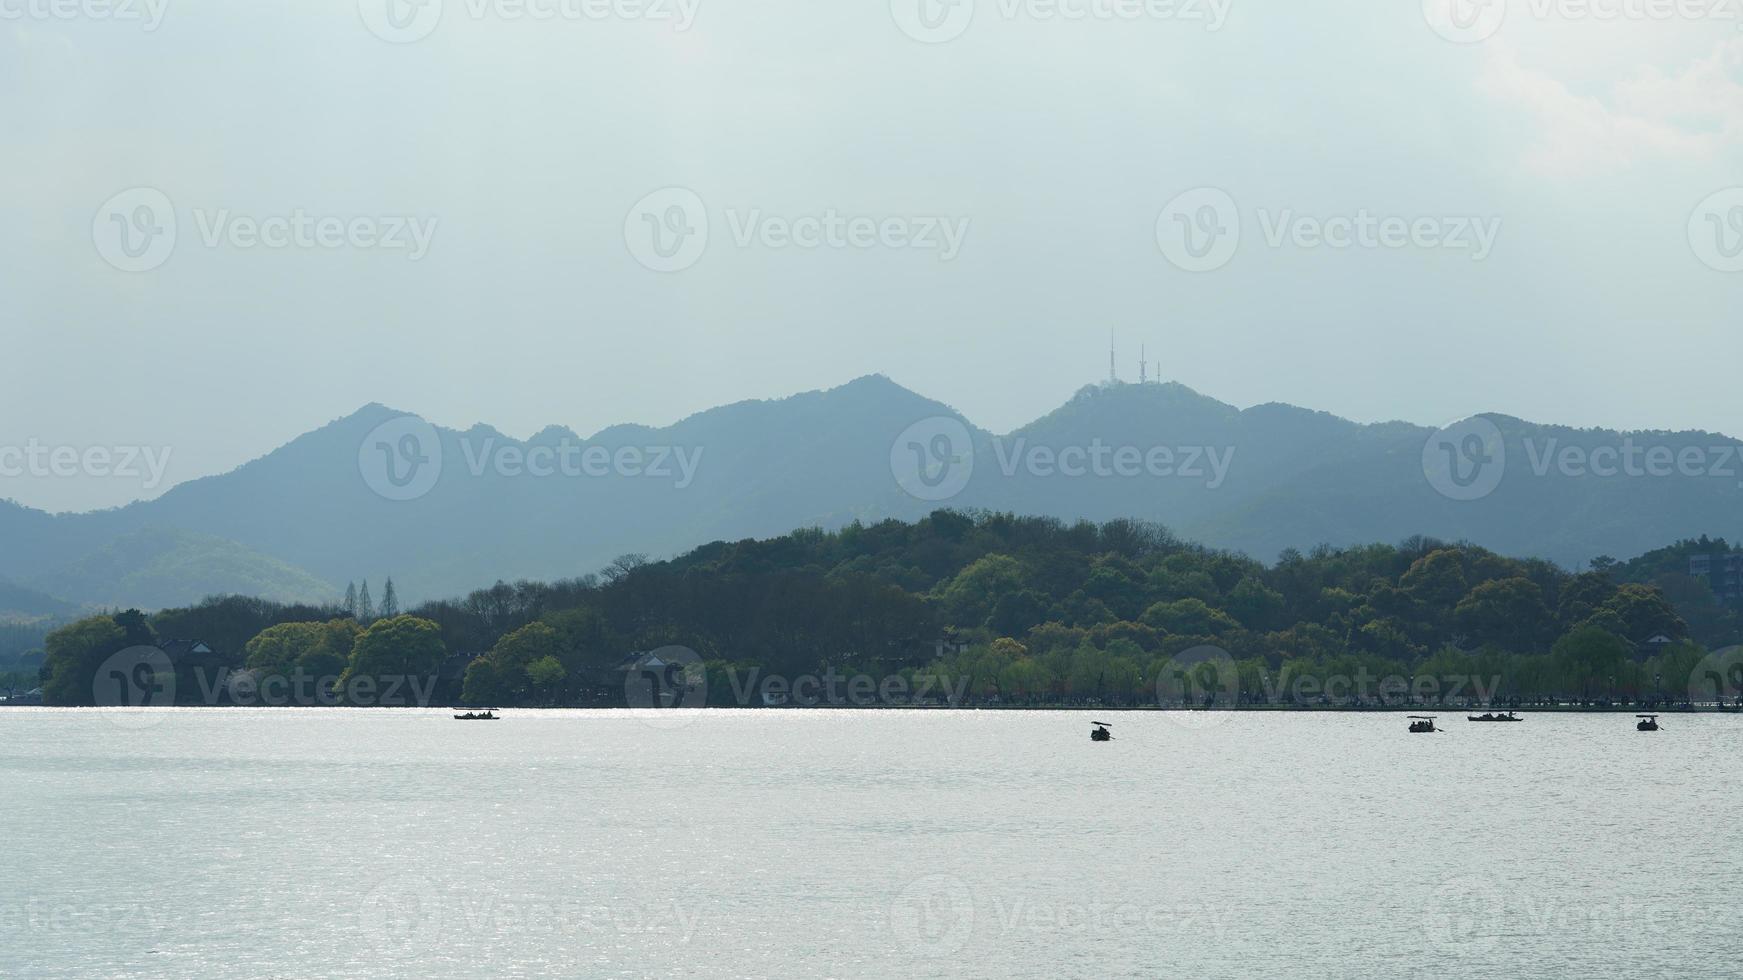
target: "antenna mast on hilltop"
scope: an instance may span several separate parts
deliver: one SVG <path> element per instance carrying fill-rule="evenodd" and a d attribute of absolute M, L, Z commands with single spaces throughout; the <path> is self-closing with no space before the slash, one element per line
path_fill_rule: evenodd
<path fill-rule="evenodd" d="M 1145 346 L 1141 344 L 1140 351 L 1140 373 L 1139 382 L 1141 385 L 1147 383 L 1147 370 L 1146 351 Z"/>
<path fill-rule="evenodd" d="M 1117 383 L 1117 378 L 1115 354 L 1115 335 L 1114 330 L 1110 329 L 1109 375 L 1108 384 L 1113 385 Z"/>

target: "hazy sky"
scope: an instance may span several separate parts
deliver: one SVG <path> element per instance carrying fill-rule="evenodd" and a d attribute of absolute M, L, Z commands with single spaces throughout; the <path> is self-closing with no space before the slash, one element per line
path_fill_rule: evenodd
<path fill-rule="evenodd" d="M 1127 377 L 1143 342 L 1166 376 L 1237 405 L 1283 400 L 1357 419 L 1440 423 L 1482 410 L 1579 425 L 1743 431 L 1743 271 L 1743 192 L 1712 197 L 1743 182 L 1743 0 L 1718 6 L 1716 18 L 1659 17 L 1667 0 L 1520 0 L 1450 20 L 1415 3 L 1155 0 L 667 0 L 300 0 L 278 4 L 168 0 L 0 0 L 0 297 L 5 336 L 0 446 L 168 446 L 166 484 L 228 469 L 373 400 L 463 427 L 482 420 L 519 437 L 556 422 L 586 434 L 618 421 L 664 424 L 717 404 L 820 388 L 878 371 L 1001 432 L 1041 415 L 1105 372 L 1109 328 L 1118 332 Z M 23 475 L 0 476 L 0 495 L 56 510 L 112 505 L 163 491 L 139 478 Z M 1240 239 L 1203 237 L 1233 216 Z"/>

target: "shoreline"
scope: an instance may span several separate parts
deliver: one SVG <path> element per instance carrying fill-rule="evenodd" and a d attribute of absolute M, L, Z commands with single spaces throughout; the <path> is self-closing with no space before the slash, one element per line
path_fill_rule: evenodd
<path fill-rule="evenodd" d="M 589 711 L 638 713 L 672 711 L 738 711 L 777 712 L 831 710 L 858 711 L 920 711 L 935 712 L 1014 711 L 1076 713 L 1218 713 L 1353 714 L 1438 713 L 1450 715 L 1491 712 L 1513 712 L 1523 717 L 1534 714 L 1648 714 L 1664 716 L 1694 714 L 1743 715 L 1743 708 L 1706 705 L 1679 705 L 1661 708 L 1637 705 L 1596 706 L 1582 705 L 1509 706 L 1501 705 L 1298 706 L 1290 705 L 1249 705 L 1220 708 L 1192 708 L 1151 705 L 1122 706 L 1032 705 L 891 705 L 842 703 L 832 704 L 769 706 L 728 705 L 662 708 L 616 705 L 516 706 L 490 708 L 497 712 Z M 0 700 L 0 711 L 35 709 L 62 711 L 130 711 L 159 710 L 266 711 L 293 710 L 475 711 L 486 710 L 476 706 L 432 704 L 424 705 L 220 705 L 197 704 L 148 706 L 62 706 L 38 704 L 12 704 Z"/>

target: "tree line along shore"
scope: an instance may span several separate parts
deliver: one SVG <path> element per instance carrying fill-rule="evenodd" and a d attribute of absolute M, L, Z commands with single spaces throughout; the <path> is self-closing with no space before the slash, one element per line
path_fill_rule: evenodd
<path fill-rule="evenodd" d="M 1627 562 L 1603 558 L 1581 571 L 1433 539 L 1284 553 L 1272 565 L 1179 540 L 1162 527 L 1141 522 L 1073 523 L 1005 514 L 940 511 L 916 522 L 856 523 L 834 532 L 805 528 L 774 539 L 716 542 L 664 562 L 626 554 L 599 573 L 553 582 L 500 583 L 458 599 L 425 602 L 407 610 L 291 605 L 232 595 L 147 615 L 133 610 L 89 616 L 50 632 L 34 673 L 10 681 L 38 681 L 46 705 L 91 705 L 138 687 L 132 703 L 223 704 L 486 704 L 498 706 L 857 706 L 1365 708 L 1488 704 L 1523 707 L 1715 706 L 1735 702 L 1743 669 L 1729 648 L 1739 640 L 1739 612 L 1688 571 L 1689 554 L 1731 551 L 1723 540 L 1683 541 Z"/>

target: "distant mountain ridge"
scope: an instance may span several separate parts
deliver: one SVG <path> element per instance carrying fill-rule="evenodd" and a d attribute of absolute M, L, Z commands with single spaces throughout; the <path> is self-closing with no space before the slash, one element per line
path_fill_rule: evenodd
<path fill-rule="evenodd" d="M 460 593 L 499 579 L 567 577 L 592 572 L 625 551 L 670 555 L 713 540 L 774 536 L 798 527 L 921 516 L 940 507 L 993 509 L 1074 519 L 1138 518 L 1163 523 L 1182 536 L 1271 560 L 1283 549 L 1399 540 L 1415 534 L 1469 540 L 1503 553 L 1580 565 L 1601 553 L 1625 557 L 1699 534 L 1743 538 L 1743 493 L 1736 478 L 1605 478 L 1535 471 L 1544 450 L 1592 452 L 1631 439 L 1676 451 L 1741 445 L 1715 433 L 1627 433 L 1538 425 L 1503 416 L 1480 417 L 1506 445 L 1507 461 L 1495 488 L 1477 499 L 1452 499 L 1424 471 L 1424 450 L 1436 430 L 1400 422 L 1365 424 L 1275 402 L 1241 410 L 1174 383 L 1085 387 L 1061 407 L 1004 437 L 976 427 L 953 409 L 874 375 L 833 389 L 715 407 L 663 428 L 618 424 L 585 439 L 558 425 L 518 441 L 482 424 L 457 432 L 375 403 L 306 434 L 234 471 L 176 486 L 155 500 L 88 514 L 54 515 L 0 502 L 0 577 L 70 602 L 114 604 L 127 594 L 169 599 L 175 590 L 127 591 L 122 576 L 94 574 L 129 535 L 173 529 L 189 536 L 153 539 L 167 552 L 144 564 L 216 591 L 275 590 L 286 598 L 336 594 L 348 580 L 393 576 L 405 601 Z M 914 494 L 899 481 L 909 452 L 932 453 L 940 426 L 968 444 L 953 455 L 961 490 L 952 494 Z M 1169 474 L 1114 472 L 1117 461 L 1168 459 Z M 1058 464 L 1099 452 L 1104 472 L 1071 475 Z M 917 448 L 897 442 L 917 426 L 931 435 Z"/>

